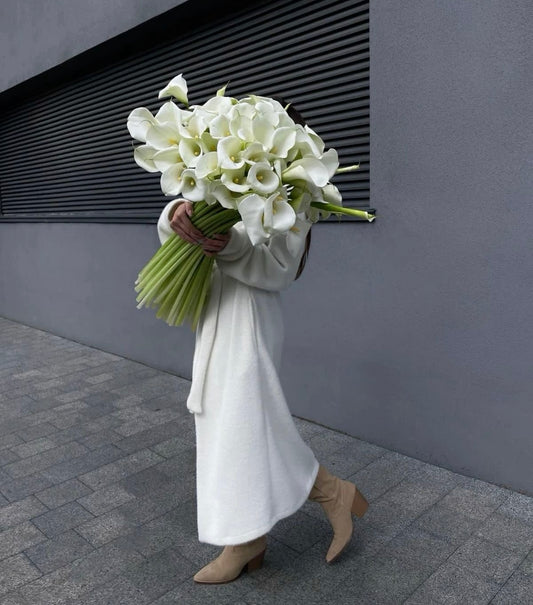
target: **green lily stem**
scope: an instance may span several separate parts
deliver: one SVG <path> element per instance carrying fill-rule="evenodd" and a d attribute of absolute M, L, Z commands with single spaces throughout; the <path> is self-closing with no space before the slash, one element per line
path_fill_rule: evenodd
<path fill-rule="evenodd" d="M 356 164 L 358 165 L 353 165 L 345 167 L 339 168 L 338 167 L 334 174 L 340 174 L 353 171 L 359 168 L 360 166 L 360 164 Z"/>
<path fill-rule="evenodd" d="M 371 222 L 375 219 L 375 215 L 363 210 L 361 210 L 340 206 L 325 202 L 311 202 L 311 206 L 322 210 L 331 212 L 337 214 L 343 214 L 350 215 L 365 219 Z"/>

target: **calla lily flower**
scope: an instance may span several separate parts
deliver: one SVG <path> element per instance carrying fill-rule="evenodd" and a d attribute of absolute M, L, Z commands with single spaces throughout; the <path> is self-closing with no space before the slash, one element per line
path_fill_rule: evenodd
<path fill-rule="evenodd" d="M 242 168 L 233 170 L 226 170 L 222 172 L 221 179 L 222 184 L 226 186 L 230 191 L 243 194 L 249 191 L 250 187 L 245 174 L 245 165 Z"/>
<path fill-rule="evenodd" d="M 218 141 L 217 149 L 219 164 L 222 169 L 228 169 L 232 170 L 239 169 L 244 165 L 244 160 L 241 156 L 242 148 L 243 147 L 242 142 L 238 137 L 230 136 Z"/>
<path fill-rule="evenodd" d="M 199 140 L 195 139 L 188 139 L 182 138 L 179 143 L 179 152 L 184 161 L 188 168 L 192 168 L 196 166 L 199 160 L 203 154 L 203 149 L 201 145 Z"/>
<path fill-rule="evenodd" d="M 248 173 L 247 177 L 247 181 L 251 189 L 261 194 L 271 194 L 279 188 L 280 184 L 280 179 L 272 169 L 269 163 L 265 162 L 253 164 Z"/>
<path fill-rule="evenodd" d="M 189 117 L 192 113 L 185 110 L 181 110 L 173 101 L 166 101 L 161 107 L 155 115 L 155 119 L 156 123 L 164 123 L 168 122 L 176 125 L 181 123 Z"/>
<path fill-rule="evenodd" d="M 329 177 L 329 173 L 327 168 L 321 161 L 316 158 L 309 157 L 305 157 L 295 161 L 287 168 L 282 172 L 283 181 L 289 182 L 302 180 L 313 184 L 319 187 L 324 187 L 328 183 Z"/>
<path fill-rule="evenodd" d="M 188 99 L 187 97 L 188 89 L 186 81 L 180 73 L 179 75 L 173 78 L 167 85 L 167 86 L 160 91 L 158 97 L 160 99 L 168 96 L 172 96 L 186 105 L 188 105 Z"/>
<path fill-rule="evenodd" d="M 177 147 L 181 138 L 179 134 L 177 126 L 169 122 L 158 124 L 151 126 L 147 133 L 147 143 L 159 150 L 166 149 L 173 147 Z"/>
<path fill-rule="evenodd" d="M 149 172 L 158 172 L 159 170 L 156 165 L 154 161 L 154 156 L 158 150 L 149 145 L 140 145 L 135 147 L 134 152 L 134 160 L 140 167 Z"/>
<path fill-rule="evenodd" d="M 216 175 L 220 172 L 218 164 L 218 154 L 215 152 L 208 152 L 200 157 L 196 165 L 196 174 L 198 178 L 203 179 L 210 177 L 214 177 Z"/>
<path fill-rule="evenodd" d="M 241 199 L 238 205 L 238 209 L 247 233 L 252 244 L 255 245 L 266 242 L 271 235 L 264 230 L 263 221 L 266 199 L 256 194 L 250 194 Z"/>
<path fill-rule="evenodd" d="M 178 148 L 174 147 L 157 151 L 153 156 L 154 163 L 157 170 L 162 172 L 171 166 L 181 163 L 182 161 Z"/>
<path fill-rule="evenodd" d="M 223 115 L 220 115 L 214 118 L 210 124 L 210 133 L 214 138 L 221 139 L 226 137 L 231 136 L 229 125 L 229 121 L 227 117 Z"/>
<path fill-rule="evenodd" d="M 328 171 L 328 180 L 332 178 L 335 174 L 339 166 L 339 163 L 337 151 L 333 148 L 331 148 L 321 156 L 320 160 L 324 165 Z"/>
<path fill-rule="evenodd" d="M 135 109 L 129 114 L 127 121 L 127 127 L 130 134 L 133 138 L 146 143 L 146 135 L 151 126 L 155 124 L 156 120 L 149 110 L 143 107 Z"/>
<path fill-rule="evenodd" d="M 264 210 L 264 229 L 269 233 L 285 233 L 293 226 L 296 219 L 296 213 L 292 207 L 281 193 L 277 192 L 266 199 Z"/>
<path fill-rule="evenodd" d="M 281 127 L 276 130 L 273 137 L 272 146 L 270 149 L 270 153 L 280 158 L 286 158 L 289 151 L 294 145 L 296 140 L 296 133 L 295 129 L 287 127 Z"/>
<path fill-rule="evenodd" d="M 204 200 L 206 189 L 206 184 L 202 179 L 198 178 L 194 169 L 185 169 L 181 175 L 182 183 L 182 188 L 181 192 L 183 197 L 193 202 L 201 201 Z"/>
<path fill-rule="evenodd" d="M 161 189 L 165 195 L 178 195 L 181 193 L 183 185 L 183 174 L 185 170 L 185 164 L 179 163 L 168 167 L 162 172 L 160 181 Z"/>

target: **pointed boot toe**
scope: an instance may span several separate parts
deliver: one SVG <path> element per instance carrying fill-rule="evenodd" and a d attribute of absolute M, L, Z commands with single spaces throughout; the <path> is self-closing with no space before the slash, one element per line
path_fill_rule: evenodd
<path fill-rule="evenodd" d="M 241 575 L 245 568 L 248 572 L 258 569 L 262 566 L 263 561 L 266 550 L 266 535 L 243 544 L 225 546 L 223 550 L 219 556 L 198 571 L 193 578 L 195 582 L 200 583 L 217 584 L 230 582 L 236 579 Z"/>

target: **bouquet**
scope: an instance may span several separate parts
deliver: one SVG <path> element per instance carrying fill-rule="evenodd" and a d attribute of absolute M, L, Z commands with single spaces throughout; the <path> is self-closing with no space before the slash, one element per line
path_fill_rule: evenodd
<path fill-rule="evenodd" d="M 340 191 L 329 181 L 335 174 L 357 169 L 359 165 L 340 168 L 336 149 L 325 150 L 325 143 L 310 127 L 295 123 L 281 104 L 272 98 L 252 95 L 239 99 L 226 96 L 224 87 L 202 105 L 188 106 L 187 84 L 181 73 L 159 92 L 159 98 L 172 97 L 185 107 L 179 107 L 171 98 L 162 105 L 155 116 L 146 108 L 136 108 L 128 116 L 127 125 L 130 135 L 141 143 L 134 148 L 134 160 L 144 170 L 161 173 L 160 184 L 164 195 L 184 197 L 195 204 L 191 222 L 209 238 L 216 233 L 227 233 L 232 226 L 241 220 L 252 244 L 259 245 L 267 241 L 275 234 L 285 234 L 289 251 L 295 248 L 294 234 L 305 219 L 315 222 L 332 214 L 350 214 L 372 221 L 376 216 L 364 210 L 343 208 Z M 214 257 L 205 255 L 201 246 L 187 242 L 174 233 L 165 242 L 140 272 L 135 284 L 139 309 L 144 305 L 158 309 L 156 316 L 165 320 L 168 325 L 180 325 L 187 319 L 195 330 L 208 297 Z"/>

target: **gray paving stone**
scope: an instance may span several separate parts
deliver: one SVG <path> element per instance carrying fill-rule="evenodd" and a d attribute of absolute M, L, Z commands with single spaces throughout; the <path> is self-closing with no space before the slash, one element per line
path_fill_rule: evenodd
<path fill-rule="evenodd" d="M 391 538 L 395 536 L 407 528 L 419 515 L 420 511 L 383 499 L 371 503 L 364 517 L 353 522 L 359 526 L 364 527 L 368 526 Z"/>
<path fill-rule="evenodd" d="M 23 442 L 22 438 L 14 433 L 9 434 L 0 436 L 0 451 L 6 448 L 10 448 L 18 445 Z"/>
<path fill-rule="evenodd" d="M 54 426 L 48 422 L 44 422 L 33 426 L 29 427 L 20 435 L 24 441 L 30 442 L 38 438 L 42 437 L 46 437 L 55 433 L 59 430 Z M 40 403 L 36 405 L 36 409 L 42 409 L 42 405 Z"/>
<path fill-rule="evenodd" d="M 528 576 L 516 571 L 491 602 L 491 605 L 507 605 L 528 604 L 533 603 L 533 576 Z"/>
<path fill-rule="evenodd" d="M 101 432 L 93 433 L 79 439 L 77 441 L 90 450 L 93 450 L 109 444 L 115 444 L 122 440 L 123 436 L 118 434 L 114 430 L 110 429 Z"/>
<path fill-rule="evenodd" d="M 146 595 L 152 599 L 157 598 L 185 580 L 197 571 L 194 565 L 175 549 L 170 548 L 153 555 L 134 568 L 128 571 L 123 574 L 128 581 L 140 590 Z"/>
<path fill-rule="evenodd" d="M 429 565 L 432 569 L 436 569 L 451 556 L 457 547 L 444 539 L 434 535 L 415 526 L 409 526 L 386 543 L 386 554 L 406 559 L 415 564 L 421 563 Z"/>
<path fill-rule="evenodd" d="M 7 505 L 0 509 L 0 531 L 16 525 L 24 521 L 48 511 L 47 507 L 41 503 L 38 499 L 33 496 L 29 496 L 23 500 Z"/>
<path fill-rule="evenodd" d="M 44 541 L 46 538 L 43 533 L 36 528 L 30 521 L 27 521 L 4 531 L 0 533 L 0 559 L 4 559 L 22 551 L 27 548 Z"/>
<path fill-rule="evenodd" d="M 353 437 L 327 429 L 313 436 L 308 440 L 308 444 L 313 450 L 318 459 L 322 459 L 351 444 L 353 440 Z"/>
<path fill-rule="evenodd" d="M 91 489 L 86 486 L 76 479 L 72 479 L 54 486 L 37 493 L 36 497 L 50 509 L 56 508 L 81 497 L 91 493 Z"/>
<path fill-rule="evenodd" d="M 461 568 L 468 569 L 474 573 L 479 577 L 489 582 L 493 582 L 501 585 L 507 580 L 522 562 L 523 556 L 517 554 L 502 547 L 482 539 L 474 537 L 467 541 L 454 552 L 448 560 L 448 562 Z"/>
<path fill-rule="evenodd" d="M 450 563 L 445 563 L 432 575 L 405 601 L 405 605 L 425 605 L 434 604 L 461 605 L 465 604 L 472 605 L 487 605 L 500 588 L 498 584 L 479 577 L 467 569 L 463 569 Z"/>
<path fill-rule="evenodd" d="M 72 601 L 76 602 L 83 595 L 108 582 L 128 569 L 139 564 L 143 559 L 139 554 L 133 551 L 126 551 L 110 543 L 84 557 L 76 560 L 21 587 L 18 591 L 32 603 L 68 604 Z"/>
<path fill-rule="evenodd" d="M 16 461 L 20 458 L 15 452 L 9 449 L 0 450 L 0 468 Z"/>
<path fill-rule="evenodd" d="M 117 446 L 126 452 L 130 453 L 156 445 L 167 439 L 177 436 L 181 436 L 190 439 L 192 425 L 190 423 L 191 419 L 173 420 L 166 424 L 153 427 L 134 436 L 122 440 Z"/>
<path fill-rule="evenodd" d="M 154 445 L 149 449 L 166 458 L 170 458 L 190 448 L 196 444 L 192 437 L 184 436 L 176 436 Z"/>
<path fill-rule="evenodd" d="M 72 442 L 24 459 L 8 465 L 4 468 L 6 472 L 14 478 L 22 477 L 36 473 L 63 461 L 78 457 L 88 452 L 88 449 L 77 443 Z"/>
<path fill-rule="evenodd" d="M 0 562 L 0 596 L 5 594 L 29 581 L 33 580 L 41 575 L 40 573 L 23 554 L 18 554 Z"/>
<path fill-rule="evenodd" d="M 347 478 L 358 486 L 364 494 L 369 503 L 378 498 L 390 489 L 402 481 L 406 473 L 401 467 L 398 461 L 393 461 L 382 456 Z"/>
<path fill-rule="evenodd" d="M 465 515 L 474 519 L 483 520 L 499 507 L 505 499 L 504 492 L 494 492 L 488 491 L 484 493 L 470 489 L 464 486 L 458 486 L 448 493 L 442 500 L 440 504 L 452 510 L 460 512 Z"/>
<path fill-rule="evenodd" d="M 533 549 L 528 555 L 522 562 L 520 566 L 519 570 L 526 575 L 533 575 Z"/>
<path fill-rule="evenodd" d="M 442 505 L 439 502 L 423 513 L 414 521 L 414 525 L 432 534 L 442 538 L 457 546 L 467 541 L 477 528 L 481 525 L 482 521 L 452 510 Z"/>
<path fill-rule="evenodd" d="M 44 574 L 49 573 L 69 563 L 74 560 L 84 556 L 93 551 L 93 547 L 83 538 L 73 530 L 69 530 L 50 539 L 33 546 L 26 549 L 25 553 L 28 557 L 39 569 Z"/>
<path fill-rule="evenodd" d="M 149 450 L 142 450 L 126 457 L 101 467 L 95 470 L 80 476 L 80 480 L 90 487 L 95 490 L 100 489 L 133 473 L 156 464 L 165 459 Z"/>
<path fill-rule="evenodd" d="M 269 533 L 275 538 L 287 546 L 298 552 L 303 552 L 309 548 L 321 538 L 333 538 L 333 533 L 328 521 L 319 521 L 298 510 L 290 516 L 279 520 L 274 526 Z"/>
<path fill-rule="evenodd" d="M 46 437 L 41 437 L 32 441 L 16 446 L 10 449 L 20 458 L 26 458 L 56 447 L 56 444 L 50 439 Z"/>
<path fill-rule="evenodd" d="M 105 584 L 85 595 L 76 601 L 76 605 L 144 605 L 150 602 L 151 599 L 126 578 L 118 576 Z"/>
<path fill-rule="evenodd" d="M 430 486 L 408 480 L 404 480 L 392 488 L 384 495 L 384 499 L 394 504 L 397 504 L 409 509 L 414 510 L 420 513 L 427 509 L 441 499 L 443 495 L 443 491 L 438 485 L 434 486 Z"/>
<path fill-rule="evenodd" d="M 105 445 L 86 454 L 51 467 L 43 471 L 43 475 L 50 480 L 50 482 L 55 484 L 60 483 L 77 476 L 99 468 L 103 465 L 107 464 L 116 460 L 123 456 L 123 452 L 113 445 Z"/>
<path fill-rule="evenodd" d="M 33 519 L 33 523 L 44 533 L 50 538 L 65 531 L 81 524 L 88 520 L 94 516 L 76 502 L 70 502 L 60 507 Z"/>
<path fill-rule="evenodd" d="M 119 485 L 111 485 L 94 492 L 86 496 L 79 498 L 78 501 L 81 505 L 95 515 L 101 515 L 135 498 L 135 496 Z"/>
<path fill-rule="evenodd" d="M 107 513 L 83 523 L 76 528 L 76 531 L 95 547 L 101 546 L 113 540 L 118 537 L 132 532 L 137 525 L 130 521 L 126 515 L 119 510 L 115 509 Z"/>
<path fill-rule="evenodd" d="M 533 525 L 533 497 L 528 496 L 518 493 L 512 493 L 506 501 L 498 508 L 498 512 L 506 515 L 515 517 L 529 524 Z"/>
<path fill-rule="evenodd" d="M 497 511 L 489 516 L 476 532 L 476 536 L 500 545 L 519 554 L 527 554 L 533 547 L 533 526 L 530 525 L 514 517 L 509 517 Z"/>
<path fill-rule="evenodd" d="M 1 477 L 1 470 L 0 472 L 0 488 L 3 494 L 9 501 L 14 502 L 22 499 L 30 495 L 43 490 L 52 485 L 52 481 L 40 474 L 33 475 L 17 479 L 11 479 L 10 477 L 4 478 Z"/>

